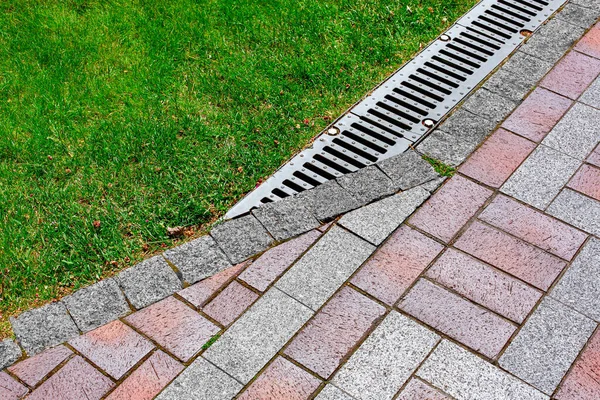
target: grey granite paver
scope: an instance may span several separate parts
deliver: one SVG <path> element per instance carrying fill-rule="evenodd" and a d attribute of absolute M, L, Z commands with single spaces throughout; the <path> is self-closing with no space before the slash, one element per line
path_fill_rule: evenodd
<path fill-rule="evenodd" d="M 580 6 L 571 2 L 570 2 L 563 7 L 563 8 L 556 16 L 556 18 L 570 23 L 585 29 L 589 27 L 595 22 L 599 15 L 598 13 L 590 12 L 590 10 L 585 7 Z"/>
<path fill-rule="evenodd" d="M 253 210 L 255 216 L 277 240 L 284 240 L 298 235 L 320 226 L 320 224 L 309 210 L 304 206 L 304 202 L 300 199 L 294 196 L 290 196 L 280 201 L 265 204 Z"/>
<path fill-rule="evenodd" d="M 345 175 L 337 179 L 337 182 L 345 189 L 361 204 L 365 204 L 377 199 L 393 194 L 396 190 L 390 178 L 375 166 L 368 166 L 356 172 Z"/>
<path fill-rule="evenodd" d="M 63 303 L 50 303 L 39 308 L 27 311 L 15 318 L 10 319 L 13 331 L 18 341 L 25 350 L 30 356 L 38 353 L 47 348 L 64 342 L 79 334 L 79 331 L 74 322 L 67 312 L 67 310 Z"/>
<path fill-rule="evenodd" d="M 427 381 L 459 400 L 536 400 L 549 399 L 547 396 L 493 365 L 449 341 L 443 340 L 416 373 L 421 378 Z"/>
<path fill-rule="evenodd" d="M 463 104 L 463 108 L 473 113 L 489 120 L 497 123 L 505 119 L 517 105 L 516 101 L 506 98 L 484 88 L 481 88 L 469 97 L 467 101 Z"/>
<path fill-rule="evenodd" d="M 501 191 L 512 196 L 537 208 L 542 209 L 549 205 L 552 200 L 575 172 L 580 165 L 579 161 L 558 151 L 545 146 L 538 146 L 510 178 L 502 186 Z"/>
<path fill-rule="evenodd" d="M 308 320 L 313 315 L 312 311 L 276 288 L 271 288 L 222 335 L 202 356 L 244 384 L 250 381 L 280 349 Z"/>
<path fill-rule="evenodd" d="M 318 220 L 326 220 L 353 209 L 357 208 L 362 204 L 355 199 L 349 192 L 340 186 L 336 180 L 331 180 L 320 185 L 310 190 L 308 190 L 297 195 L 298 198 L 302 199 L 305 203 L 303 203 L 313 214 Z"/>
<path fill-rule="evenodd" d="M 96 328 L 109 322 L 125 315 L 131 311 L 127 302 L 117 283 L 114 279 L 109 278 L 95 284 L 79 290 L 72 294 L 62 299 L 62 300 L 79 329 L 85 332 Z"/>
<path fill-rule="evenodd" d="M 492 121 L 486 119 L 475 115 L 468 111 L 460 108 L 453 114 L 436 130 L 426 138 L 416 149 L 421 152 L 445 163 L 455 166 L 461 163 L 492 131 L 496 124 Z"/>
<path fill-rule="evenodd" d="M 552 215 L 587 232 L 600 236 L 600 202 L 577 192 L 565 188 L 556 198 L 548 208 L 547 212 Z"/>
<path fill-rule="evenodd" d="M 380 244 L 420 205 L 430 196 L 429 192 L 421 187 L 417 187 L 363 207 L 346 214 L 339 220 L 339 224 L 350 230 L 368 241 L 376 245 Z"/>
<path fill-rule="evenodd" d="M 600 110 L 595 109 L 586 105 L 576 103 L 555 126 L 542 142 L 542 144 L 569 155 L 580 160 L 584 160 L 587 156 L 596 146 L 600 140 L 600 114 Z"/>
<path fill-rule="evenodd" d="M 259 252 L 265 250 L 272 244 L 273 240 L 265 229 L 255 217 L 251 215 L 247 215 L 239 218 L 227 221 L 214 227 L 211 231 L 211 235 L 228 257 L 232 263 L 236 264 Z"/>
<path fill-rule="evenodd" d="M 328 383 L 319 394 L 315 398 L 315 400 L 354 400 L 354 398 L 333 385 Z"/>
<path fill-rule="evenodd" d="M 430 181 L 436 179 L 438 176 L 431 164 L 422 158 L 419 154 L 412 150 L 409 150 L 401 154 L 381 161 L 377 165 L 392 181 L 396 189 L 406 190 Z"/>
<path fill-rule="evenodd" d="M 233 398 L 243 387 L 240 383 L 201 357 L 199 357 L 188 367 L 168 386 L 155 399 L 160 400 L 223 400 Z"/>
<path fill-rule="evenodd" d="M 318 309 L 352 274 L 369 256 L 376 249 L 372 245 L 339 227 L 334 226 L 293 266 L 283 276 L 275 285 L 277 287 L 292 297 L 314 310 Z"/>
<path fill-rule="evenodd" d="M 332 383 L 358 399 L 364 400 L 369 399 L 378 400 L 391 399 L 425 358 L 438 341 L 439 336 L 421 325 L 393 310 L 362 344 L 332 379 Z"/>
<path fill-rule="evenodd" d="M 550 20 L 547 24 L 542 26 L 521 48 L 521 51 L 531 55 L 553 63 L 557 62 L 564 54 L 567 50 L 573 46 L 574 42 L 580 38 L 584 32 L 584 29 L 573 25 L 557 18 Z"/>
<path fill-rule="evenodd" d="M 448 178 L 449 177 L 443 176 L 442 176 L 419 186 L 431 193 L 435 192 Z"/>
<path fill-rule="evenodd" d="M 596 16 L 598 16 L 596 11 L 600 9 L 600 0 L 571 0 L 572 3 L 585 7 L 590 8 L 596 12 Z"/>
<path fill-rule="evenodd" d="M 585 315 L 597 321 L 600 321 L 600 240 L 595 238 L 591 238 L 567 270 L 558 283 L 550 293 L 550 296 L 573 308 Z"/>
<path fill-rule="evenodd" d="M 206 235 L 199 238 L 183 244 L 167 251 L 163 254 L 181 273 L 184 280 L 191 284 L 210 276 L 230 266 L 230 263 L 225 255 L 218 246 L 212 237 Z"/>
<path fill-rule="evenodd" d="M 500 365 L 507 370 L 545 393 L 550 394 L 554 391 L 569 368 L 597 326 L 593 321 L 551 298 L 546 297 L 526 322 L 499 360 Z"/>
<path fill-rule="evenodd" d="M 0 342 L 0 371 L 16 362 L 22 355 L 22 352 L 19 346 L 13 340 L 9 339 L 5 339 Z"/>
<path fill-rule="evenodd" d="M 181 282 L 175 273 L 167 263 L 161 256 L 155 256 L 121 272 L 117 275 L 116 279 L 130 303 L 137 309 L 145 307 L 174 293 L 182 288 Z"/>
<path fill-rule="evenodd" d="M 595 108 L 600 109 L 600 77 L 593 82 L 590 86 L 582 95 L 579 99 L 579 101 Z"/>

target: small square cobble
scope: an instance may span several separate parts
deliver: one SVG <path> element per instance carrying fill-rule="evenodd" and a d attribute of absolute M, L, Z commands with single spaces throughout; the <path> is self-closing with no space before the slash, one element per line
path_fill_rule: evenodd
<path fill-rule="evenodd" d="M 204 343 L 219 331 L 218 327 L 183 303 L 173 297 L 169 297 L 133 314 L 125 319 L 126 321 L 155 341 L 182 361 L 187 361 L 200 351 Z"/>
<path fill-rule="evenodd" d="M 566 262 L 523 241 L 476 221 L 458 240 L 455 244 L 456 247 L 543 290 L 547 290 L 565 266 Z"/>
<path fill-rule="evenodd" d="M 257 253 L 266 250 L 270 245 L 274 241 L 257 219 L 252 214 L 235 219 L 226 221 L 214 227 L 211 231 L 211 235 L 216 241 L 232 263 L 238 263 Z"/>
<path fill-rule="evenodd" d="M 573 25 L 567 22 L 555 18 L 550 20 L 544 25 L 521 47 L 521 51 L 549 62 L 554 63 L 558 61 L 573 45 L 584 33 L 584 29 Z"/>
<path fill-rule="evenodd" d="M 460 172 L 476 180 L 485 184 L 496 188 L 500 187 L 536 147 L 534 143 L 511 133 L 503 129 L 499 129 L 478 148 L 460 168 Z"/>
<path fill-rule="evenodd" d="M 285 349 L 285 354 L 324 378 L 328 378 L 338 366 L 342 360 L 360 340 L 377 320 L 385 313 L 385 308 L 352 289 L 344 286 L 314 317 L 299 333 Z"/>
<path fill-rule="evenodd" d="M 192 304 L 197 307 L 200 308 L 205 305 L 210 298 L 236 276 L 249 262 L 247 261 L 228 268 L 216 274 L 178 292 L 179 295 Z"/>
<path fill-rule="evenodd" d="M 0 372 L 0 397 L 4 400 L 16 400 L 20 399 L 27 394 L 28 390 L 25 386 L 18 382 L 10 376 L 5 372 Z"/>
<path fill-rule="evenodd" d="M 486 89 L 485 88 L 481 88 L 471 95 L 463 105 L 463 108 L 486 119 L 497 123 L 505 119 L 506 116 L 514 109 L 517 104 L 516 102 Z"/>
<path fill-rule="evenodd" d="M 545 145 L 579 160 L 584 160 L 592 151 L 597 145 L 600 140 L 600 127 L 597 123 L 600 118 L 600 110 L 588 106 L 580 103 L 576 103 L 557 124 L 541 143 Z"/>
<path fill-rule="evenodd" d="M 503 122 L 502 127 L 517 134 L 536 142 L 540 142 L 555 125 L 571 106 L 572 101 L 566 98 L 542 88 L 539 87 L 534 90 L 512 114 Z"/>
<path fill-rule="evenodd" d="M 164 255 L 181 273 L 184 280 L 189 283 L 194 283 L 213 275 L 227 268 L 231 265 L 225 255 L 210 236 L 207 235 L 183 244 L 173 249 L 167 250 Z"/>
<path fill-rule="evenodd" d="M 10 339 L 5 339 L 0 342 L 0 371 L 7 367 L 11 365 L 15 362 L 22 356 L 22 352 L 20 348 L 17 343 Z"/>
<path fill-rule="evenodd" d="M 586 347 L 575 362 L 573 366 L 562 383 L 554 398 L 558 400 L 596 400 L 600 398 L 600 370 L 599 366 L 600 354 L 600 333 L 596 332 L 588 342 Z"/>
<path fill-rule="evenodd" d="M 392 194 L 396 191 L 396 187 L 388 176 L 375 166 L 368 166 L 354 173 L 344 175 L 336 180 L 345 189 L 362 205 L 378 199 Z"/>
<path fill-rule="evenodd" d="M 335 180 L 330 180 L 310 190 L 300 193 L 298 197 L 305 201 L 305 205 L 319 221 L 324 221 L 363 205 L 358 201 L 345 189 Z"/>
<path fill-rule="evenodd" d="M 450 241 L 463 226 L 479 209 L 491 195 L 492 191 L 465 178 L 457 175 L 451 179 L 430 199 L 425 203 L 409 221 L 413 225 L 441 239 L 446 242 Z"/>
<path fill-rule="evenodd" d="M 304 205 L 305 201 L 295 196 L 291 196 L 282 200 L 264 204 L 252 211 L 255 216 L 276 240 L 285 240 L 303 233 L 307 232 L 320 226 L 320 224 L 313 215 Z"/>
<path fill-rule="evenodd" d="M 419 154 L 412 150 L 409 150 L 399 155 L 380 161 L 377 165 L 392 181 L 396 189 L 407 190 L 437 178 L 438 176 L 431 164 L 422 158 Z"/>
<path fill-rule="evenodd" d="M 352 279 L 351 283 L 389 305 L 393 305 L 405 291 L 443 249 L 442 245 L 411 228 L 403 224 L 390 238 L 358 272 Z"/>
<path fill-rule="evenodd" d="M 118 320 L 112 322 L 69 341 L 69 344 L 112 377 L 118 379 L 124 375 L 139 361 L 155 347 L 152 344 L 132 329 Z"/>
<path fill-rule="evenodd" d="M 588 196 L 600 201 L 600 169 L 586 164 L 585 163 L 573 177 L 568 184 L 567 187 L 580 192 Z"/>
<path fill-rule="evenodd" d="M 600 215 L 600 202 L 577 192 L 567 189 L 560 193 L 548 208 L 547 212 L 552 215 L 587 232 L 600 236 L 600 220 L 597 218 L 590 218 L 590 216 Z"/>
<path fill-rule="evenodd" d="M 32 357 L 26 359 L 7 369 L 30 387 L 34 387 L 61 363 L 74 353 L 71 350 L 61 344 L 59 346 L 49 349 Z"/>
<path fill-rule="evenodd" d="M 282 357 L 277 357 L 237 399 L 243 400 L 270 399 L 303 400 L 308 399 L 311 395 L 319 386 L 321 382 L 320 380 Z"/>
<path fill-rule="evenodd" d="M 577 44 L 575 48 L 576 50 L 584 53 L 593 57 L 600 59 L 600 24 L 596 24 Z"/>
<path fill-rule="evenodd" d="M 417 378 L 412 378 L 396 399 L 399 400 L 451 400 L 451 398 L 445 394 L 434 388 L 428 385 L 419 379 Z"/>
<path fill-rule="evenodd" d="M 571 51 L 562 59 L 542 81 L 539 85 L 571 99 L 577 99 L 595 79 L 600 72 L 600 60 L 596 59 L 575 51 Z"/>
<path fill-rule="evenodd" d="M 240 315 L 258 298 L 259 295 L 235 281 L 233 281 L 213 300 L 202 309 L 206 314 L 225 326 L 229 325 Z"/>

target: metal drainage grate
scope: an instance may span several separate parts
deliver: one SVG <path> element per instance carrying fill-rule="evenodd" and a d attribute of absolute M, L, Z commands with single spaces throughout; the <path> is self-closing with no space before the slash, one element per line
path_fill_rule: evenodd
<path fill-rule="evenodd" d="M 566 1 L 562 0 L 483 0 L 413 59 L 402 67 L 368 96 L 335 122 L 331 128 L 319 135 L 311 146 L 294 157 L 265 182 L 240 201 L 226 214 L 226 218 L 232 218 L 247 212 L 263 203 L 275 201 L 314 187 L 325 182 L 403 152 L 433 129 L 441 119 L 524 41 L 528 33 L 536 29 Z"/>

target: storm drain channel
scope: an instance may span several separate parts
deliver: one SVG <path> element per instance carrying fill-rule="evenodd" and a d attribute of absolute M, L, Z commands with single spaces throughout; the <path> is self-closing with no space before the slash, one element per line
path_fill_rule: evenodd
<path fill-rule="evenodd" d="M 326 131 L 317 136 L 312 145 L 295 156 L 260 186 L 246 196 L 227 213 L 225 218 L 233 218 L 265 203 L 276 201 L 314 187 L 327 181 L 355 171 L 403 152 L 423 138 L 447 114 L 476 87 L 535 30 L 566 1 L 562 0 L 483 0 L 473 8 L 413 59 L 402 67 L 370 94 L 341 117 Z"/>

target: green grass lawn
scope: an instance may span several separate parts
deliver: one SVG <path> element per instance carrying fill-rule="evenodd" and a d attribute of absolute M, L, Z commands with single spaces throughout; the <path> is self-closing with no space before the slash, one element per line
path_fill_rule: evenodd
<path fill-rule="evenodd" d="M 426 44 L 474 4 L 475 0 L 397 0 L 385 1 L 305 0 L 119 1 L 49 0 L 43 1 L 9 0 L 0 3 L 0 226 L 1 322 L 20 310 L 50 300 L 141 260 L 144 256 L 174 243 L 166 234 L 167 226 L 194 226 L 197 231 L 219 216 L 262 178 L 270 174 L 321 129 Z"/>

